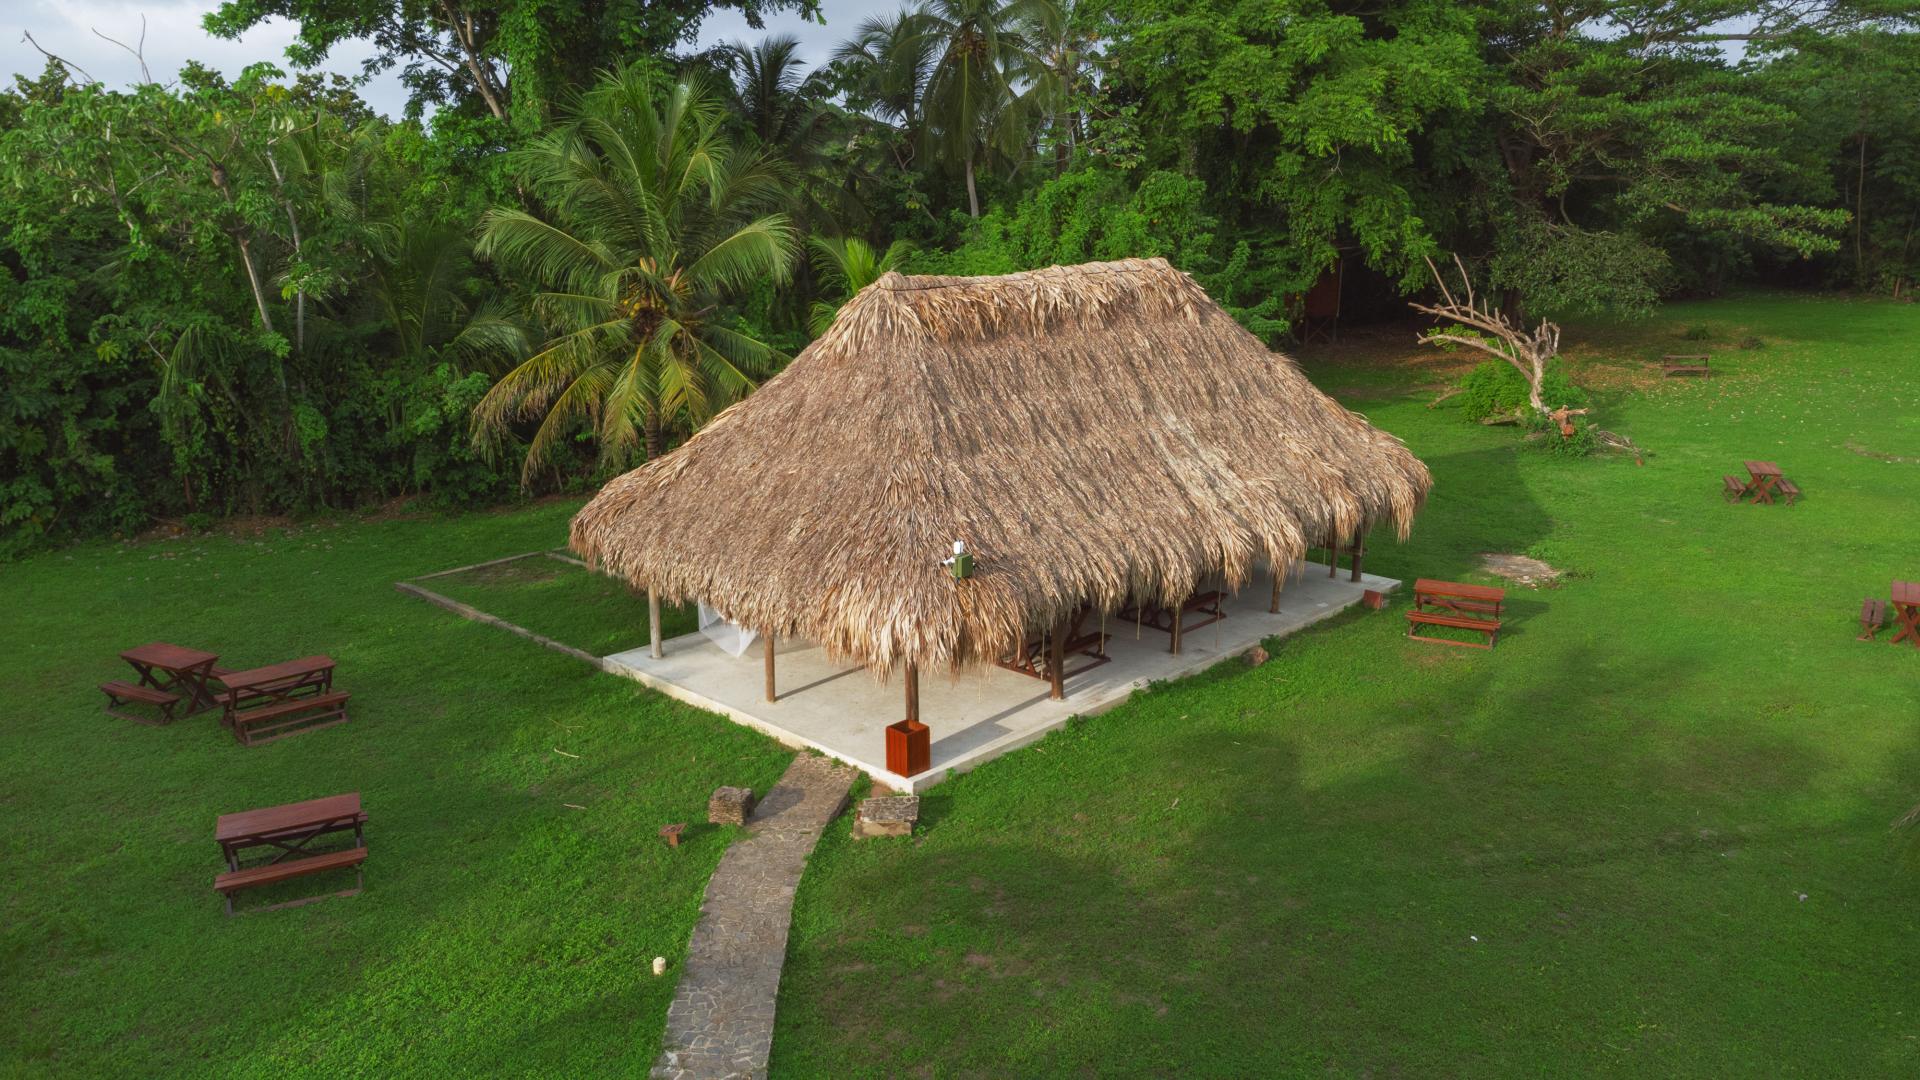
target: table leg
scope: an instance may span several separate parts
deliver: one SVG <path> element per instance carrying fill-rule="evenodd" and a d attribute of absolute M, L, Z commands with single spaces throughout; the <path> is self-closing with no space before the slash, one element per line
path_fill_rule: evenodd
<path fill-rule="evenodd" d="M 1920 648 L 1920 605 L 1906 605 L 1897 608 L 1897 617 L 1902 627 L 1892 640 L 1896 644 L 1904 640 L 1910 640 L 1916 648 Z"/>

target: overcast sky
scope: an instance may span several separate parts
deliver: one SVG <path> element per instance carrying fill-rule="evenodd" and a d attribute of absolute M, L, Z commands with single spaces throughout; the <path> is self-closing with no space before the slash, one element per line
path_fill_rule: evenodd
<path fill-rule="evenodd" d="M 214 38 L 201 29 L 201 17 L 218 6 L 219 0 L 0 0 L 0 80 L 10 87 L 13 74 L 39 75 L 46 61 L 23 36 L 30 32 L 41 47 L 66 59 L 109 85 L 124 86 L 140 80 L 139 64 L 128 52 L 94 34 L 94 30 L 138 47 L 143 14 L 146 20 L 145 59 L 156 80 L 169 82 L 189 58 L 198 60 L 231 75 L 250 63 L 267 60 L 289 69 L 283 50 L 294 39 L 294 26 L 278 19 L 262 25 L 237 41 Z M 789 32 L 802 41 L 802 55 L 811 63 L 818 63 L 869 14 L 897 9 L 900 0 L 825 0 L 826 27 L 787 13 L 767 20 L 767 32 Z M 736 11 L 710 15 L 703 27 L 702 44 L 737 38 L 752 40 L 759 36 Z M 390 72 L 378 78 L 362 92 L 375 109 L 393 117 L 403 109 L 406 94 Z M 329 55 L 325 69 L 356 77 L 370 50 L 362 45 L 341 45 Z"/>

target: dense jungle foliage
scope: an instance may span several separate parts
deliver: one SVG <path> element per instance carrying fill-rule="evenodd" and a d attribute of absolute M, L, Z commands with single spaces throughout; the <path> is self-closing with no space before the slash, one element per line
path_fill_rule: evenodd
<path fill-rule="evenodd" d="M 1920 267 L 1920 23 L 1910 5 L 1874 0 L 1595 0 L 1547 4 L 1499 0 L 934 0 L 850 26 L 830 63 L 809 69 L 791 37 L 696 48 L 705 3 L 572 0 L 423 4 L 398 0 L 227 0 L 206 29 L 230 37 L 276 15 L 299 23 L 297 46 L 230 79 L 199 65 L 131 87 L 104 87 L 57 60 L 0 95 L 0 557 L 75 535 L 132 533 L 163 520 L 201 526 L 225 515 L 305 512 L 410 498 L 456 505 L 584 485 L 666 448 L 770 374 L 830 323 L 835 306 L 883 272 L 992 273 L 1091 259 L 1162 255 L 1193 274 L 1254 333 L 1284 344 L 1305 292 L 1336 264 L 1407 294 L 1429 283 L 1426 257 L 1458 252 L 1510 313 L 1645 313 L 1662 296 L 1712 293 L 1747 280 L 1905 295 Z M 375 115 L 350 81 L 311 70 L 339 40 L 368 38 L 413 95 L 402 119 Z M 778 9 L 833 19 L 815 0 L 733 0 L 752 25 Z"/>

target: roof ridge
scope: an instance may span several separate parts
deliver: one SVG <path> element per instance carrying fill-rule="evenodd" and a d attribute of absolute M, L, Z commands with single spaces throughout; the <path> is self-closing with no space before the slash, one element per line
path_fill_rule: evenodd
<path fill-rule="evenodd" d="M 965 275 L 909 274 L 889 270 L 869 286 L 887 291 L 904 292 L 976 285 L 1002 286 L 1040 277 L 1074 277 L 1100 274 L 1181 273 L 1162 257 L 1150 257 L 1104 261 L 1067 266 L 1059 264 L 1002 274 Z"/>

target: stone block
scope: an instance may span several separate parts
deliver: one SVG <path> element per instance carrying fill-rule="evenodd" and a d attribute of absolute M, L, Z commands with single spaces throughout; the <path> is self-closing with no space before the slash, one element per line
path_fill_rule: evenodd
<path fill-rule="evenodd" d="M 852 836 L 857 839 L 885 836 L 909 836 L 917 820 L 919 796 L 907 795 L 870 798 L 861 801 L 852 830 Z"/>
<path fill-rule="evenodd" d="M 715 790 L 709 801 L 709 822 L 715 824 L 744 825 L 751 815 L 756 802 L 754 794 L 750 788 L 723 786 Z"/>

